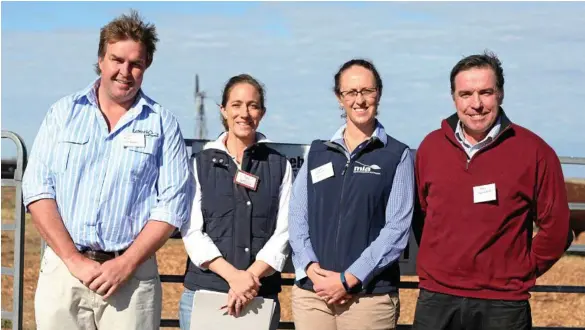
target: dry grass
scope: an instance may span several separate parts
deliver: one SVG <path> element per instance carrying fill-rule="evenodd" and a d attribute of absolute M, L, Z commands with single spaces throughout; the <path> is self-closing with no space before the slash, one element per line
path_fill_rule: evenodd
<path fill-rule="evenodd" d="M 545 326 L 585 327 L 585 294 L 534 293 L 530 301 L 532 308 L 534 326 Z M 40 260 L 40 237 L 38 233 L 30 223 L 30 218 L 27 214 L 26 220 L 24 272 L 24 329 L 34 329 L 34 293 L 38 276 L 38 271 Z M 585 257 L 573 256 L 565 256 L 547 273 L 537 280 L 537 284 L 560 285 L 585 285 Z M 186 255 L 181 240 L 170 240 L 157 254 L 161 274 L 183 274 L 186 260 Z M 182 290 L 182 284 L 163 283 L 163 318 L 178 318 L 178 304 Z M 400 324 L 412 324 L 414 311 L 418 290 L 401 290 L 401 311 Z M 12 223 L 14 216 L 14 189 L 2 187 L 2 223 Z M 8 232 L 2 232 L 2 266 L 12 266 L 13 262 L 13 235 Z M 12 279 L 2 275 L 2 310 L 12 310 Z M 282 310 L 281 317 L 283 321 L 291 321 L 292 317 L 290 309 L 290 288 L 286 287 L 281 294 Z M 573 192 L 583 199 L 585 203 L 585 190 L 580 190 Z M 581 244 L 585 244 L 585 232 L 575 242 Z M 417 280 L 416 275 L 402 278 L 408 281 Z"/>

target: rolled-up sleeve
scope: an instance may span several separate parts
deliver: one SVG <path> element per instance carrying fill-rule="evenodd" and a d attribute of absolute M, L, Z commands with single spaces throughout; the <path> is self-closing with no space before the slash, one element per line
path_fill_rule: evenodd
<path fill-rule="evenodd" d="M 54 155 L 54 148 L 57 141 L 56 137 L 59 130 L 56 117 L 56 109 L 59 105 L 55 104 L 47 113 L 41 125 L 38 133 L 35 139 L 24 175 L 22 184 L 23 192 L 23 204 L 28 209 L 28 205 L 38 200 L 45 199 L 55 199 L 55 175 L 51 167 Z"/>
<path fill-rule="evenodd" d="M 280 188 L 279 195 L 279 205 L 276 223 L 276 227 L 274 233 L 258 253 L 255 259 L 263 261 L 272 267 L 276 271 L 281 272 L 284 267 L 289 252 L 288 239 L 289 241 L 288 224 L 289 213 L 288 215 L 290 197 L 292 186 L 292 168 L 288 160 L 286 163 L 286 168 Z"/>
<path fill-rule="evenodd" d="M 157 189 L 158 193 L 155 206 L 151 210 L 149 219 L 168 223 L 180 229 L 189 219 L 191 202 L 194 196 L 194 181 L 189 169 L 189 158 L 187 152 L 186 146 L 181 133 L 178 122 L 174 116 L 169 115 L 162 118 L 163 134 L 162 151 L 159 156 L 159 175 L 157 183 Z"/>
<path fill-rule="evenodd" d="M 407 148 L 403 153 L 394 177 L 392 189 L 389 198 L 386 210 L 386 221 L 377 238 L 364 250 L 360 256 L 347 270 L 361 281 L 363 286 L 367 286 L 368 282 L 377 274 L 390 264 L 396 261 L 400 256 L 408 242 L 414 207 L 414 192 L 415 188 L 414 171 L 414 165 L 410 150 Z"/>
<path fill-rule="evenodd" d="M 318 262 L 318 260 L 311 243 L 309 234 L 308 215 L 308 211 L 307 206 L 308 202 L 307 185 L 307 162 L 305 162 L 299 171 L 294 182 L 290 201 L 289 214 L 289 240 L 292 250 L 292 260 L 295 271 L 296 279 L 299 280 L 307 276 L 306 271 L 307 266 L 312 262 Z"/>

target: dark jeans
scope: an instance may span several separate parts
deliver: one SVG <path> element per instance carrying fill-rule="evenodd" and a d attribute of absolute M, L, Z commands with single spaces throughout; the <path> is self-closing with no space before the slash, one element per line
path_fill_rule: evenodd
<path fill-rule="evenodd" d="M 528 301 L 491 300 L 460 297 L 428 291 L 421 288 L 417 303 L 412 329 L 419 330 L 502 330 L 526 330 L 532 328 L 531 309 Z"/>

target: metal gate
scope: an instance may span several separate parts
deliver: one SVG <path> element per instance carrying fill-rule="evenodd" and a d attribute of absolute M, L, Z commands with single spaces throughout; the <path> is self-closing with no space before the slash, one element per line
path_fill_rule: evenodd
<path fill-rule="evenodd" d="M 1 276 L 13 276 L 13 306 L 12 311 L 1 310 L 1 320 L 10 320 L 12 323 L 12 329 L 22 329 L 23 290 L 24 258 L 24 244 L 25 212 L 22 200 L 22 178 L 27 160 L 27 151 L 24 143 L 21 137 L 12 132 L 2 130 L 1 137 L 10 139 L 16 144 L 17 154 L 16 168 L 12 179 L 6 178 L 2 178 L 2 187 L 15 187 L 15 212 L 14 223 L 6 224 L 2 223 L 1 230 L 14 232 L 14 237 L 13 241 L 14 249 L 14 254 L 13 267 L 1 267 Z"/>

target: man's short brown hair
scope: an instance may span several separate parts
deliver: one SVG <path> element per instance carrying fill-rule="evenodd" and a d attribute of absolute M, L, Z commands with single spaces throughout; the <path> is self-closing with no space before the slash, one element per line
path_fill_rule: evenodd
<path fill-rule="evenodd" d="M 107 44 L 130 39 L 140 43 L 146 47 L 146 65 L 147 69 L 151 65 L 158 40 L 156 29 L 154 24 L 146 23 L 141 18 L 136 10 L 131 10 L 129 15 L 124 14 L 111 21 L 100 30 L 100 37 L 98 49 L 98 58 L 104 58 Z M 99 76 L 102 73 L 97 62 L 94 69 Z"/>

